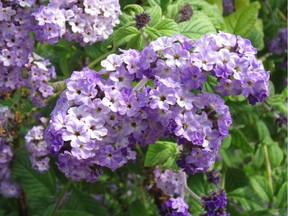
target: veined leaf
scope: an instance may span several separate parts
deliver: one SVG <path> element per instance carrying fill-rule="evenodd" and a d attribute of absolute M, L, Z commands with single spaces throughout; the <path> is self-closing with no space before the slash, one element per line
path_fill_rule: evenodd
<path fill-rule="evenodd" d="M 133 39 L 133 38 L 137 38 L 140 34 L 140 32 L 136 29 L 138 28 L 131 26 L 127 26 L 129 27 L 124 27 L 117 29 L 117 30 L 114 34 L 113 40 L 115 48 L 116 47 L 118 47 L 123 44 L 127 43 Z"/>
<path fill-rule="evenodd" d="M 159 5 L 155 5 L 155 6 L 149 8 L 144 12 L 146 12 L 150 15 L 151 19 L 149 23 L 148 22 L 148 26 L 154 27 L 152 26 L 154 26 L 161 21 L 162 13 L 161 7 Z"/>
<path fill-rule="evenodd" d="M 177 24 L 174 20 L 170 19 L 165 19 L 163 20 L 153 27 L 162 35 L 160 36 L 172 36 L 179 33 L 179 29 Z"/>
<path fill-rule="evenodd" d="M 177 144 L 175 143 L 164 141 L 159 141 L 154 144 L 149 145 L 148 150 L 146 154 L 144 165 L 144 166 L 149 167 L 167 163 L 168 160 L 169 164 L 167 165 L 172 165 L 169 159 L 169 158 L 173 157 L 172 158 L 176 159 L 178 153 Z"/>
<path fill-rule="evenodd" d="M 268 202 L 273 199 L 271 198 L 273 197 L 272 190 L 269 185 L 268 181 L 262 176 L 256 176 L 258 175 L 251 177 L 250 180 L 251 185 L 255 192 L 260 198 L 266 202 Z"/>
<path fill-rule="evenodd" d="M 71 192 L 71 194 L 65 204 L 63 210 L 69 210 L 73 212 L 76 211 L 82 211 L 90 215 L 101 216 L 107 216 L 107 212 L 105 208 L 101 205 L 92 197 L 88 194 L 74 189 Z M 83 214 L 78 214 L 81 215 Z"/>
<path fill-rule="evenodd" d="M 12 172 L 14 177 L 21 185 L 24 190 L 30 195 L 37 196 L 52 195 L 55 193 L 56 187 L 55 176 L 50 172 L 46 172 L 42 174 L 34 170 L 33 170 L 31 165 L 27 154 L 21 154 L 16 157 L 12 167 Z"/>
<path fill-rule="evenodd" d="M 282 149 L 280 148 L 278 143 L 277 142 L 273 142 L 273 144 L 268 146 L 267 149 L 268 147 L 268 153 L 270 162 L 272 167 L 278 167 L 281 163 L 284 157 Z"/>
<path fill-rule="evenodd" d="M 263 201 L 259 200 L 259 199 L 256 195 L 255 197 L 255 193 L 250 187 L 246 186 L 247 187 L 242 187 L 232 191 L 228 193 L 229 200 L 230 199 L 231 199 L 235 202 L 241 205 L 241 206 L 244 210 L 245 211 L 260 210 L 262 209 Z"/>
<path fill-rule="evenodd" d="M 259 8 L 260 10 L 260 6 L 259 2 L 253 2 L 247 6 L 240 9 L 228 16 L 224 18 L 225 20 L 226 27 L 226 31 L 237 35 L 241 35 L 243 37 L 247 37 L 248 32 L 253 28 L 257 19 L 258 13 Z"/>
<path fill-rule="evenodd" d="M 276 200 L 278 208 L 283 208 L 283 209 L 287 207 L 287 193 L 288 185 L 287 180 L 281 187 L 277 195 L 277 200 Z"/>
<path fill-rule="evenodd" d="M 187 21 L 179 23 L 179 28 L 181 33 L 186 36 L 194 39 L 198 39 L 199 38 L 205 34 L 210 33 L 216 33 L 216 30 L 213 24 L 206 15 L 202 12 L 195 12 L 195 13 L 191 19 Z"/>

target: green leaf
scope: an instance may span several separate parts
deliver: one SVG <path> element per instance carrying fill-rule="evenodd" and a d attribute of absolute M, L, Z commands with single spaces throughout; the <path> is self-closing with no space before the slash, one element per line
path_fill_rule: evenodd
<path fill-rule="evenodd" d="M 223 161 L 224 162 L 226 166 L 231 167 L 235 166 L 242 162 L 242 161 L 240 157 L 235 157 L 235 153 L 231 147 L 227 149 L 220 149 L 219 152 Z"/>
<path fill-rule="evenodd" d="M 170 5 L 172 0 L 161 0 L 160 2 L 162 3 L 160 5 L 163 11 L 166 11 L 169 5 Z"/>
<path fill-rule="evenodd" d="M 191 19 L 187 21 L 179 23 L 178 26 L 179 24 L 180 33 L 190 38 L 197 39 L 204 35 L 208 33 L 216 33 L 216 30 L 213 24 L 209 19 L 206 14 L 205 14 L 202 12 L 195 12 L 195 13 Z"/>
<path fill-rule="evenodd" d="M 268 216 L 275 215 L 279 215 L 279 211 L 276 209 L 269 209 L 265 210 L 262 210 L 253 212 L 251 215 L 252 216 Z"/>
<path fill-rule="evenodd" d="M 124 27 L 117 29 L 115 33 L 114 32 L 113 42 L 115 47 L 118 47 L 126 43 L 127 43 L 133 39 L 137 38 L 140 34 L 140 32 L 136 29 L 138 28 L 131 26 L 127 26 L 129 27 Z"/>
<path fill-rule="evenodd" d="M 127 48 L 131 48 L 139 50 L 143 49 L 144 45 L 144 39 L 142 35 L 140 34 L 139 34 L 134 37 L 130 39 L 132 40 L 128 41 L 127 46 Z"/>
<path fill-rule="evenodd" d="M 278 143 L 276 142 L 272 143 L 274 144 L 268 146 L 268 153 L 270 162 L 272 167 L 275 168 L 273 167 L 278 167 L 281 163 L 282 162 L 284 157 L 282 149 L 280 148 Z"/>
<path fill-rule="evenodd" d="M 93 198 L 88 194 L 77 190 L 75 189 L 74 188 L 71 192 L 71 194 L 68 199 L 64 205 L 64 209 L 76 211 L 81 211 L 89 213 L 89 215 L 102 216 L 106 216 L 108 215 L 106 209 L 101 205 Z"/>
<path fill-rule="evenodd" d="M 263 24 L 261 20 L 259 19 L 257 19 L 254 27 L 247 33 L 246 37 L 251 41 L 253 46 L 257 48 L 258 51 L 262 50 L 264 47 L 264 39 Z"/>
<path fill-rule="evenodd" d="M 218 82 L 217 83 L 217 78 L 211 75 L 207 75 L 207 80 L 203 85 L 203 89 L 208 92 L 214 93 L 215 92 L 214 89 L 216 85 Z"/>
<path fill-rule="evenodd" d="M 248 32 L 253 28 L 256 22 L 258 14 L 258 10 L 260 9 L 260 5 L 259 2 L 254 2 L 249 5 L 245 7 L 241 7 L 240 9 L 228 16 L 223 19 L 225 19 L 226 31 L 237 35 L 241 35 L 243 37 L 247 37 Z"/>
<path fill-rule="evenodd" d="M 287 105 L 286 98 L 288 94 L 288 88 L 285 88 L 282 92 L 281 94 L 277 94 L 269 96 L 267 100 L 266 100 L 269 105 L 273 108 L 282 113 L 287 115 Z"/>
<path fill-rule="evenodd" d="M 53 216 L 53 212 L 56 205 L 57 204 L 53 204 L 51 205 L 50 205 L 47 207 L 46 208 L 44 212 L 43 211 L 43 216 Z"/>
<path fill-rule="evenodd" d="M 277 195 L 277 200 L 276 200 L 278 208 L 282 208 L 283 209 L 287 207 L 287 194 L 288 186 L 288 182 L 286 181 L 281 187 Z"/>
<path fill-rule="evenodd" d="M 248 6 L 249 6 L 250 2 L 250 0 L 236 0 L 234 1 L 235 5 L 234 5 L 236 10 L 238 10 L 242 8 L 244 8 Z"/>
<path fill-rule="evenodd" d="M 32 169 L 29 159 L 28 155 L 26 154 L 19 154 L 15 159 L 13 162 L 12 171 L 15 180 L 19 182 L 23 189 L 30 195 L 37 196 L 52 195 L 55 193 L 56 187 L 55 176 L 50 172 L 46 172 L 42 174 Z"/>
<path fill-rule="evenodd" d="M 147 210 L 144 204 L 143 200 L 137 200 L 133 202 L 129 205 L 128 209 L 129 213 L 130 216 L 135 215 L 148 216 Z"/>
<path fill-rule="evenodd" d="M 150 5 L 153 6 L 161 5 L 161 0 L 147 0 Z"/>
<path fill-rule="evenodd" d="M 225 174 L 225 190 L 228 192 L 232 191 L 238 188 L 246 186 L 248 183 L 248 179 L 244 171 L 240 169 L 232 168 L 228 168 Z"/>
<path fill-rule="evenodd" d="M 151 27 L 147 26 L 144 27 L 144 32 L 148 35 L 150 39 L 154 40 L 161 36 L 160 32 L 157 32 L 159 31 Z"/>
<path fill-rule="evenodd" d="M 129 10 L 133 11 L 137 14 L 139 14 L 143 12 L 144 12 L 144 10 L 140 5 L 136 4 L 131 4 L 126 6 L 125 5 L 124 10 Z"/>
<path fill-rule="evenodd" d="M 247 212 L 253 210 L 258 210 L 262 209 L 263 201 L 261 200 L 256 196 L 255 197 L 255 193 L 250 187 L 246 186 L 245 186 L 232 191 L 228 193 L 228 198 L 232 200 L 238 204 Z"/>
<path fill-rule="evenodd" d="M 263 200 L 267 202 L 271 202 L 269 201 L 272 200 L 273 194 L 268 182 L 267 179 L 262 176 L 256 176 L 258 175 L 250 177 L 250 182 L 252 187 L 257 195 Z"/>
<path fill-rule="evenodd" d="M 61 210 L 57 212 L 56 215 L 57 216 L 81 216 L 79 215 L 84 216 L 93 216 L 96 214 L 93 214 L 83 211 L 67 210 Z"/>
<path fill-rule="evenodd" d="M 149 8 L 144 12 L 146 12 L 150 15 L 151 19 L 149 23 L 148 22 L 148 26 L 154 27 L 152 26 L 154 26 L 161 21 L 162 13 L 161 7 L 159 5 L 155 5 L 155 6 Z"/>
<path fill-rule="evenodd" d="M 264 156 L 264 150 L 261 144 L 260 146 L 259 144 L 258 148 L 257 148 L 255 153 L 253 163 L 254 161 L 255 166 L 259 168 L 263 165 L 265 157 Z"/>
<path fill-rule="evenodd" d="M 226 136 L 221 145 L 221 149 L 226 149 L 230 146 L 231 142 L 232 139 L 230 134 L 227 136 Z"/>
<path fill-rule="evenodd" d="M 261 120 L 258 120 L 256 124 L 258 132 L 259 140 L 261 142 L 266 143 L 264 144 L 269 144 L 274 142 L 271 137 L 270 132 L 268 128 L 265 123 Z"/>
<path fill-rule="evenodd" d="M 166 164 L 166 166 L 171 165 L 171 159 L 168 158 L 171 158 L 176 159 L 178 152 L 177 144 L 175 143 L 170 142 L 166 141 L 159 141 L 154 144 L 149 145 L 148 150 L 146 154 L 144 165 L 144 166 L 148 167 L 152 167 L 158 165 L 167 163 Z"/>
<path fill-rule="evenodd" d="M 251 152 L 253 149 L 249 142 L 247 138 L 243 133 L 241 130 L 235 128 L 231 130 L 232 142 L 231 140 L 232 145 L 236 146 L 237 148 L 245 150 Z"/>
<path fill-rule="evenodd" d="M 153 27 L 162 35 L 160 36 L 172 36 L 179 33 L 178 25 L 177 24 L 174 20 L 170 19 L 165 19 L 163 20 Z"/>

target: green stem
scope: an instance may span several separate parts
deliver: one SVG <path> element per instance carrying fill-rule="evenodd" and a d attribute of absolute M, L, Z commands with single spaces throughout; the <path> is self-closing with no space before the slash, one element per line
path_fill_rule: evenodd
<path fill-rule="evenodd" d="M 263 146 L 264 152 L 266 165 L 266 169 L 268 178 L 269 185 L 273 193 L 273 186 L 272 175 L 271 166 L 269 158 L 268 150 L 266 145 Z"/>
<path fill-rule="evenodd" d="M 145 85 L 149 79 L 146 77 L 144 77 L 133 89 L 134 93 L 135 91 L 139 91 L 144 85 L 145 87 Z"/>
<path fill-rule="evenodd" d="M 140 32 L 146 43 L 146 44 L 150 44 L 151 40 L 148 38 L 146 34 L 143 30 L 142 28 L 140 31 Z"/>
<path fill-rule="evenodd" d="M 185 191 L 186 191 L 195 199 L 200 202 L 201 202 L 201 198 L 190 189 L 187 184 L 187 180 L 185 172 L 183 170 L 182 177 L 183 183 Z"/>
<path fill-rule="evenodd" d="M 52 213 L 52 216 L 55 216 L 58 209 L 60 207 L 66 192 L 68 191 L 72 184 L 72 181 L 68 181 L 64 187 L 60 192 L 59 196 L 58 196 L 59 198 L 56 203 Z"/>
<path fill-rule="evenodd" d="M 117 48 L 114 48 L 108 52 L 97 58 L 88 65 L 87 67 L 91 68 L 98 64 L 100 62 L 104 59 L 109 55 L 115 52 Z"/>

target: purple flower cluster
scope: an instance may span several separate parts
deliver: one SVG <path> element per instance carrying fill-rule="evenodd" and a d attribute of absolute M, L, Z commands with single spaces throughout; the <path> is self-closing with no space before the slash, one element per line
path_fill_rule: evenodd
<path fill-rule="evenodd" d="M 262 63 L 256 57 L 256 50 L 248 39 L 244 39 L 239 36 L 237 36 L 230 34 L 221 32 L 217 34 L 207 34 L 195 42 L 193 52 L 191 56 L 191 61 L 196 67 L 200 68 L 203 73 L 210 73 L 219 80 L 219 84 L 215 86 L 215 91 L 224 96 L 241 94 L 248 98 L 249 103 L 254 105 L 257 102 L 261 102 L 269 95 L 268 88 L 269 72 L 265 70 Z"/>
<path fill-rule="evenodd" d="M 42 173 L 43 172 L 47 170 L 49 170 L 49 164 L 50 158 L 48 157 L 49 151 L 47 143 L 43 140 L 44 126 L 42 125 L 38 125 L 40 126 L 33 126 L 28 132 L 25 136 L 26 146 L 27 150 L 31 153 L 30 160 L 32 164 L 32 167 Z M 44 123 L 48 120 L 45 118 L 41 118 L 42 123 Z"/>
<path fill-rule="evenodd" d="M 8 137 L 2 136 L 4 137 L 0 137 L 0 193 L 7 197 L 18 197 L 19 195 L 19 185 L 11 182 L 11 172 L 9 167 L 13 157 L 13 153 L 11 147 L 11 143 L 9 137 Z M 0 107 L 0 132 L 7 129 L 8 120 L 14 117 L 12 112 L 10 111 L 8 107 Z"/>
<path fill-rule="evenodd" d="M 30 95 L 31 100 L 38 106 L 45 106 L 43 99 L 51 95 L 53 90 L 52 86 L 48 85 L 49 80 L 56 77 L 53 67 L 47 68 L 51 64 L 46 60 L 45 60 L 33 53 L 34 45 L 34 39 L 29 35 L 34 25 L 31 15 L 33 10 L 29 7 L 34 6 L 34 1 L 24 1 L 6 1 L 0 4 L 0 26 L 1 30 L 0 37 L 0 90 L 1 94 L 4 94 L 19 87 L 27 87 L 31 88 Z"/>
<path fill-rule="evenodd" d="M 172 170 L 167 169 L 163 171 L 162 171 L 159 166 L 156 166 L 154 172 L 154 180 L 156 184 L 157 187 L 162 190 L 165 195 L 173 197 L 178 195 L 178 196 L 182 194 L 184 189 L 183 180 L 184 177 L 186 182 L 186 174 L 181 170 L 177 171 L 179 172 L 175 172 Z"/>
<path fill-rule="evenodd" d="M 170 198 L 169 200 L 162 204 L 160 211 L 159 209 L 159 214 L 162 216 L 191 216 L 191 215 L 188 210 L 189 208 L 189 207 L 181 197 L 176 197 L 178 198 Z"/>
<path fill-rule="evenodd" d="M 44 59 L 38 55 L 34 53 L 32 53 L 29 57 L 29 61 L 25 66 L 27 67 L 25 69 L 28 74 L 28 78 L 24 81 L 26 81 L 26 86 L 30 86 L 30 98 L 33 102 L 36 105 L 40 107 L 45 106 L 45 104 L 44 99 L 52 95 L 53 95 L 53 87 L 49 84 L 49 80 L 53 78 L 54 80 L 56 77 L 55 68 L 53 67 L 49 61 Z"/>
<path fill-rule="evenodd" d="M 226 194 L 223 190 L 218 190 L 220 191 L 212 192 L 211 191 L 210 196 L 206 196 L 202 197 L 203 205 L 204 208 L 206 212 L 203 216 L 229 216 L 230 214 L 226 212 L 225 208 L 226 208 L 227 203 L 227 199 Z"/>
<path fill-rule="evenodd" d="M 283 28 L 281 29 L 280 30 L 278 36 L 270 41 L 269 46 L 269 50 L 272 54 L 276 55 L 280 55 L 286 52 L 287 50 L 287 44 L 288 28 Z"/>
<path fill-rule="evenodd" d="M 121 55 L 111 54 L 101 64 L 103 68 L 99 73 L 86 68 L 80 72 L 74 72 L 66 82 L 67 88 L 60 97 L 54 110 L 51 115 L 51 120 L 46 130 L 44 137 L 51 149 L 52 153 L 58 157 L 58 166 L 67 176 L 75 180 L 84 179 L 94 182 L 102 171 L 101 167 L 107 167 L 114 170 L 131 160 L 135 159 L 135 152 L 131 150 L 137 142 L 142 146 L 155 143 L 160 138 L 175 138 L 181 150 L 180 158 L 176 163 L 188 173 L 206 172 L 214 162 L 222 141 L 228 134 L 228 130 L 232 120 L 228 108 L 218 95 L 202 91 L 202 86 L 209 74 L 221 79 L 220 83 L 231 81 L 232 85 L 231 91 L 224 94 L 242 93 L 250 98 L 252 93 L 257 98 L 262 91 L 261 101 L 265 95 L 269 74 L 262 70 L 263 66 L 255 57 L 255 50 L 248 41 L 230 34 L 221 33 L 217 35 L 207 35 L 195 42 L 182 36 L 166 37 L 161 37 L 154 41 L 140 52 L 136 50 L 123 50 Z M 238 82 L 240 92 L 233 90 Z M 244 83 L 250 79 L 249 88 Z M 100 74 L 105 74 L 107 79 L 102 78 Z M 139 82 L 134 88 L 132 82 Z M 221 84 L 217 88 L 221 92 Z M 222 67 L 224 71 L 220 72 Z"/>
<path fill-rule="evenodd" d="M 71 41 L 72 40 L 76 41 L 82 44 L 91 43 L 107 39 L 109 35 L 113 33 L 113 29 L 119 22 L 118 18 L 121 13 L 120 6 L 118 0 L 80 0 L 82 1 L 74 0 L 64 0 L 60 1 L 54 0 L 50 0 L 50 3 L 46 6 L 40 6 L 33 14 L 37 24 L 34 30 L 36 35 L 36 39 L 42 42 L 46 42 L 53 44 L 57 42 L 61 38 Z"/>

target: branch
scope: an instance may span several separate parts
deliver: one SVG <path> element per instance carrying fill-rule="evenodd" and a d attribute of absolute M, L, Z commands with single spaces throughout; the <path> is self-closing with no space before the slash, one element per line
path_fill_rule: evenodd
<path fill-rule="evenodd" d="M 201 198 L 197 195 L 189 188 L 187 184 L 187 180 L 185 172 L 183 170 L 182 177 L 184 188 L 193 198 L 200 202 L 202 202 Z"/>

